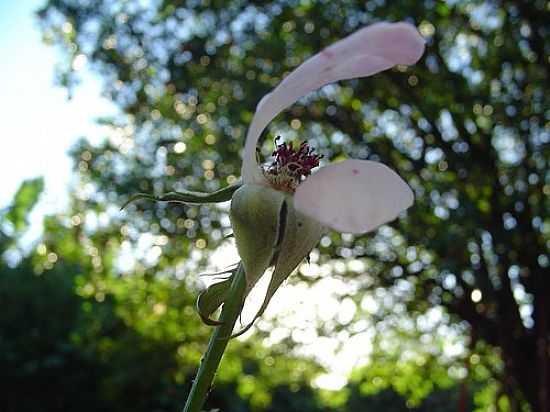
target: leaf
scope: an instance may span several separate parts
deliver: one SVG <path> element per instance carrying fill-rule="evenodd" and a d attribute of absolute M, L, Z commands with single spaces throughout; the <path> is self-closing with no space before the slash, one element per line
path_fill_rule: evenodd
<path fill-rule="evenodd" d="M 42 178 L 35 178 L 37 179 L 28 180 L 22 183 L 19 188 L 14 197 L 12 204 L 10 205 L 5 217 L 10 222 L 11 222 L 16 232 L 20 232 L 26 229 L 28 225 L 28 216 L 33 207 L 35 206 L 44 188 L 44 182 Z"/>
<path fill-rule="evenodd" d="M 121 208 L 122 210 L 129 204 L 135 201 L 144 199 L 159 202 L 166 202 L 190 204 L 217 203 L 223 202 L 231 200 L 234 192 L 242 186 L 240 181 L 232 185 L 227 186 L 217 191 L 211 193 L 197 192 L 192 191 L 170 192 L 160 196 L 156 196 L 144 193 L 139 193 L 131 197 L 125 202 Z"/>

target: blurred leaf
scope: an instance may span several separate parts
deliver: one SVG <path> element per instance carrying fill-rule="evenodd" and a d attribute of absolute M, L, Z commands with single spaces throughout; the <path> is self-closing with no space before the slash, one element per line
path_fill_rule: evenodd
<path fill-rule="evenodd" d="M 42 178 L 35 178 L 37 179 L 28 180 L 22 183 L 15 195 L 13 201 L 4 217 L 8 221 L 12 224 L 16 232 L 22 232 L 28 227 L 28 215 L 37 203 L 44 188 L 44 182 Z"/>

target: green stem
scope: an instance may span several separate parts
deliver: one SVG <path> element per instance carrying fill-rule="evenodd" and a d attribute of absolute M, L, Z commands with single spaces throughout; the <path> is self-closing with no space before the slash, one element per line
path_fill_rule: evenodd
<path fill-rule="evenodd" d="M 220 320 L 222 324 L 216 327 L 210 338 L 207 350 L 201 361 L 199 369 L 186 402 L 183 412 L 200 412 L 210 389 L 212 382 L 232 333 L 233 329 L 242 307 L 243 298 L 246 287 L 246 283 L 244 271 L 242 263 L 241 263 L 233 279 L 230 290 L 228 299 L 223 306 Z"/>

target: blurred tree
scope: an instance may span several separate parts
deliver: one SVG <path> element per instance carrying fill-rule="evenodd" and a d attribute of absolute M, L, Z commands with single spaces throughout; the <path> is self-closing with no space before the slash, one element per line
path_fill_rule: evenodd
<path fill-rule="evenodd" d="M 206 338 L 206 327 L 201 327 L 192 309 L 194 298 L 184 283 L 156 276 L 147 271 L 131 276 L 118 276 L 110 265 L 109 253 L 98 254 L 93 242 L 115 242 L 116 236 L 102 231 L 86 232 L 77 215 L 46 218 L 44 238 L 28 253 L 10 254 L 26 226 L 14 222 L 25 222 L 43 187 L 42 181 L 38 179 L 23 184 L 12 202 L 0 215 L 0 234 L 4 242 L 0 252 L 7 259 L 0 262 L 0 375 L 0 411 L 64 411 L 69 410 L 96 411 L 175 411 L 181 409 Z M 217 383 L 208 401 L 209 406 L 232 412 L 252 410 L 270 412 L 296 411 L 305 412 L 334 412 L 384 408 L 389 411 L 429 411 L 435 400 L 452 408 L 456 392 L 455 382 L 447 377 L 443 367 L 437 375 L 421 377 L 424 385 L 433 385 L 427 392 L 412 397 L 406 392 L 408 385 L 396 385 L 406 391 L 393 390 L 387 383 L 380 385 L 380 376 L 393 377 L 395 359 L 375 359 L 374 367 L 357 373 L 350 388 L 327 396 L 343 399 L 338 405 L 323 400 L 309 383 L 320 369 L 310 361 L 288 355 L 286 345 L 276 345 L 266 348 L 250 339 L 245 342 L 234 342 L 226 358 Z M 417 371 L 409 369 L 400 375 L 402 380 L 417 377 Z M 413 405 L 406 399 L 416 399 Z M 101 250 L 109 251 L 104 243 Z"/>
<path fill-rule="evenodd" d="M 110 251 L 115 247 L 116 235 L 105 230 L 86 231 L 77 215 L 46 218 L 43 239 L 28 253 L 15 253 L 17 241 L 26 227 L 29 212 L 37 201 L 43 186 L 41 179 L 23 183 L 12 203 L 0 215 L 0 237 L 2 241 L 0 267 L 0 350 L 0 411 L 39 411 L 177 411 L 182 407 L 208 335 L 208 328 L 202 326 L 194 311 L 195 291 L 190 291 L 186 284 L 170 278 L 156 277 L 148 270 L 128 276 L 120 276 L 113 267 L 114 261 Z M 269 352 L 256 341 L 236 342 L 226 357 L 211 404 L 231 411 L 268 410 L 273 395 L 274 400 L 293 397 L 303 411 L 319 411 L 319 401 L 311 393 L 309 382 L 319 369 L 309 361 L 273 350 Z"/>
<path fill-rule="evenodd" d="M 361 2 L 169 0 L 144 2 L 119 1 L 50 0 L 39 13 L 45 39 L 63 48 L 66 57 L 58 73 L 61 83 L 72 89 L 84 62 L 104 78 L 104 93 L 122 109 L 119 117 L 102 121 L 112 129 L 106 143 L 94 146 L 84 141 L 73 152 L 83 184 L 75 199 L 86 223 L 103 216 L 122 228 L 117 241 L 131 252 L 147 243 L 152 252 L 137 265 L 144 271 L 181 275 L 194 270 L 231 230 L 224 208 L 134 204 L 123 218 L 113 212 L 135 191 L 160 193 L 184 187 L 211 190 L 235 181 L 240 171 L 239 152 L 256 103 L 289 71 L 311 54 L 361 26 L 377 20 L 412 20 L 429 43 L 425 59 L 413 68 L 398 68 L 369 79 L 328 86 L 304 99 L 273 123 L 261 153 L 269 155 L 272 137 L 280 133 L 285 139 L 306 138 L 329 160 L 350 156 L 381 160 L 397 169 L 415 190 L 416 203 L 404 219 L 369 236 L 354 237 L 331 234 L 322 239 L 314 265 L 328 265 L 335 255 L 363 264 L 359 271 L 348 265 L 334 274 L 350 286 L 347 298 L 356 309 L 354 319 L 344 326 L 334 321 L 323 326 L 324 333 L 331 334 L 355 325 L 358 331 L 366 314 L 380 321 L 379 331 L 402 327 L 405 312 L 425 344 L 430 341 L 430 310 L 442 309 L 439 319 L 470 335 L 470 355 L 475 355 L 478 340 L 498 349 L 504 366 L 493 371 L 513 410 L 519 410 L 524 400 L 536 411 L 549 412 L 549 316 L 550 284 L 548 280 L 550 223 L 547 212 L 550 206 L 548 104 L 548 8 L 543 0 L 448 1 Z M 367 288 L 373 291 L 380 304 L 365 305 Z M 294 280 L 311 282 L 319 276 L 301 276 Z"/>

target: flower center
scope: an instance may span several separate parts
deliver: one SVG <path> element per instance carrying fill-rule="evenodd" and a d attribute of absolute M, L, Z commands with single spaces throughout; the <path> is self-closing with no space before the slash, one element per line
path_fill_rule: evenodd
<path fill-rule="evenodd" d="M 306 142 L 302 142 L 296 150 L 291 143 L 284 143 L 278 144 L 280 136 L 275 139 L 275 144 L 276 148 L 273 153 L 274 160 L 263 171 L 264 175 L 270 182 L 275 189 L 293 193 L 302 180 L 311 174 L 311 170 L 319 165 L 319 160 L 324 156 L 315 154 L 313 149 Z"/>

